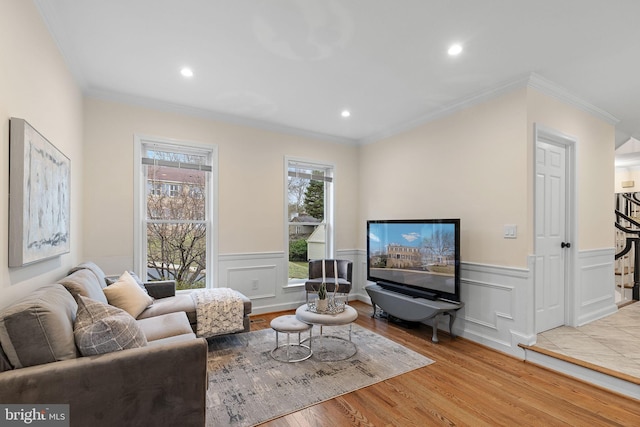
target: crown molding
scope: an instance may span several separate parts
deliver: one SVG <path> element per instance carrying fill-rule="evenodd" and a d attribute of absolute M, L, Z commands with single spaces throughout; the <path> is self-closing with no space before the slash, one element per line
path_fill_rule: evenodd
<path fill-rule="evenodd" d="M 555 98 L 565 103 L 589 113 L 598 118 L 613 126 L 617 125 L 620 120 L 606 111 L 574 95 L 563 87 L 543 77 L 536 73 L 531 73 L 528 82 L 528 87 L 532 88 L 544 94 Z"/>
<path fill-rule="evenodd" d="M 488 89 L 475 93 L 468 97 L 460 99 L 435 110 L 382 132 L 374 134 L 359 140 L 359 143 L 364 144 L 372 143 L 383 139 L 388 138 L 430 122 L 443 118 L 476 105 L 478 105 L 517 89 L 526 87 L 528 81 L 528 77 L 518 77 L 518 78 L 505 82 Z"/>
<path fill-rule="evenodd" d="M 475 106 L 499 97 L 514 90 L 528 87 L 538 91 L 591 114 L 607 123 L 615 126 L 620 121 L 616 117 L 572 94 L 566 89 L 535 73 L 531 73 L 527 76 L 517 78 L 504 82 L 486 90 L 478 92 L 468 97 L 456 101 L 436 110 L 382 132 L 371 135 L 358 141 L 361 144 L 367 144 L 391 137 L 419 126 L 445 117 L 468 108 Z"/>
<path fill-rule="evenodd" d="M 92 88 L 84 91 L 85 96 L 96 99 L 138 106 L 164 112 L 180 114 L 182 115 L 216 121 L 268 131 L 321 140 L 327 142 L 332 142 L 341 144 L 356 145 L 358 140 L 326 134 L 288 126 L 266 121 L 238 116 L 169 102 L 155 99 L 126 94 L 105 90 Z"/>
<path fill-rule="evenodd" d="M 274 132 L 288 134 L 342 144 L 355 145 L 364 145 L 385 139 L 472 107 L 486 102 L 518 89 L 528 87 L 555 98 L 565 103 L 588 113 L 614 126 L 620 121 L 616 117 L 574 95 L 564 88 L 535 73 L 526 76 L 515 78 L 446 105 L 438 109 L 380 132 L 361 139 L 353 139 L 306 130 L 256 119 L 249 118 L 143 97 L 94 88 L 85 90 L 85 96 L 93 98 L 139 106 L 152 109 L 254 128 Z"/>
<path fill-rule="evenodd" d="M 65 31 L 53 31 L 54 28 L 59 29 L 65 28 L 60 22 L 56 5 L 52 2 L 47 0 L 34 0 L 34 3 L 46 27 L 49 34 L 56 46 L 76 84 L 77 84 L 81 91 L 85 90 L 87 86 L 87 82 L 80 70 L 81 70 L 80 64 L 73 50 L 63 49 L 63 46 L 71 46 L 69 34 Z"/>

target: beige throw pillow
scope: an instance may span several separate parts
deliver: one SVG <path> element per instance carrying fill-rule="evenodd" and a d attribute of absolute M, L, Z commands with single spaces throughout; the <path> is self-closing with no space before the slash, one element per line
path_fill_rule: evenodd
<path fill-rule="evenodd" d="M 114 306 L 122 309 L 126 311 L 136 319 L 149 305 L 153 304 L 153 299 L 141 289 L 135 280 L 129 273 L 125 271 L 116 282 L 103 289 L 109 303 Z"/>

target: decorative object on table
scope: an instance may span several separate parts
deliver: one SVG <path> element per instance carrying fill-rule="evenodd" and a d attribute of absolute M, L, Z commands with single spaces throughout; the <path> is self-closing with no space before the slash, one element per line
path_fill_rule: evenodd
<path fill-rule="evenodd" d="M 320 286 L 318 293 L 318 299 L 316 305 L 316 309 L 319 311 L 326 311 L 328 308 L 327 292 L 326 288 L 326 284 L 323 280 L 323 282 Z"/>
<path fill-rule="evenodd" d="M 309 261 L 309 276 L 305 283 L 306 303 L 315 308 L 318 292 L 321 285 L 324 281 L 329 298 L 332 296 L 337 306 L 348 304 L 348 295 L 352 288 L 352 261 L 343 259 L 314 259 Z M 323 264 L 326 264 L 325 273 L 325 277 L 323 280 Z M 335 266 L 337 266 L 337 276 L 335 273 Z M 338 281 L 336 290 L 335 279 Z M 334 272 L 330 270 L 334 267 Z"/>
<path fill-rule="evenodd" d="M 9 267 L 23 266 L 70 252 L 70 160 L 43 136 L 22 118 L 10 118 L 10 161 L 9 238 Z"/>
<path fill-rule="evenodd" d="M 337 300 L 336 296 L 338 289 L 338 276 L 337 261 L 333 259 L 334 285 L 331 294 L 327 291 L 327 287 L 326 260 L 322 260 L 322 281 L 320 284 L 318 291 L 317 298 L 314 302 L 307 305 L 309 311 L 312 311 L 317 313 L 334 314 L 344 311 L 345 302 Z"/>

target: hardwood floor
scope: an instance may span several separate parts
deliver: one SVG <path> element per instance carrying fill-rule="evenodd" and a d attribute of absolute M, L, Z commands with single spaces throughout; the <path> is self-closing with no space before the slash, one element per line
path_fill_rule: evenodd
<path fill-rule="evenodd" d="M 412 329 L 407 329 L 380 319 L 371 319 L 371 306 L 361 302 L 350 303 L 359 313 L 357 324 L 376 332 L 436 361 L 436 363 L 313 406 L 261 425 L 271 427 L 332 426 L 427 426 L 435 425 L 480 426 L 553 426 L 560 425 L 583 426 L 640 426 L 640 401 L 613 393 L 498 352 L 463 338 L 452 339 L 445 332 L 439 332 L 440 344 L 431 343 L 431 328 L 425 325 Z M 290 312 L 254 315 L 251 330 L 269 328 L 271 319 Z"/>

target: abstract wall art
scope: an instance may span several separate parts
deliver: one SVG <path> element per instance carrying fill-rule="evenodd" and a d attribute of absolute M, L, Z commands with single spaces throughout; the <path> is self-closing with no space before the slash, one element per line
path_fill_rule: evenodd
<path fill-rule="evenodd" d="M 19 267 L 70 252 L 70 160 L 27 122 L 23 119 L 10 118 L 10 159 L 9 168 L 10 172 L 9 219 L 9 267 Z"/>

